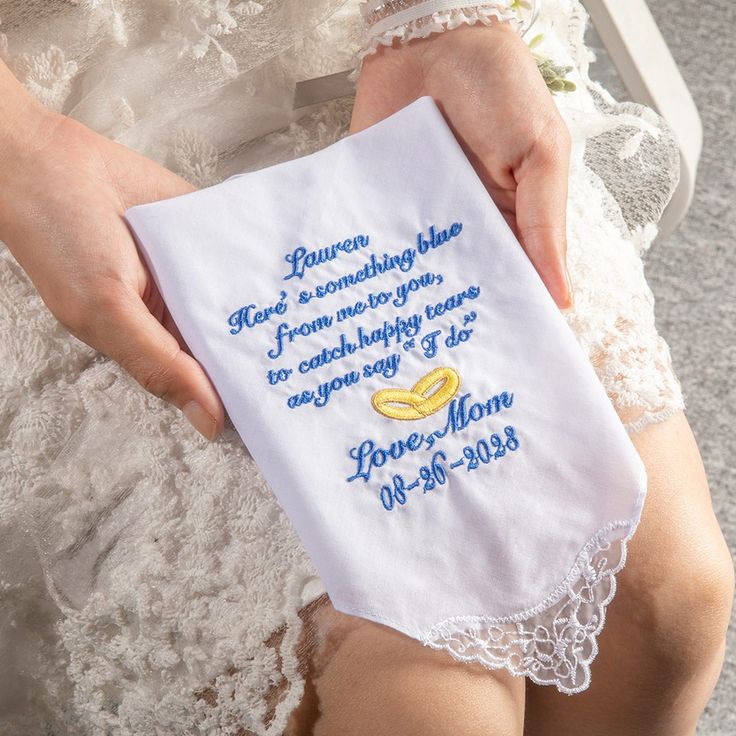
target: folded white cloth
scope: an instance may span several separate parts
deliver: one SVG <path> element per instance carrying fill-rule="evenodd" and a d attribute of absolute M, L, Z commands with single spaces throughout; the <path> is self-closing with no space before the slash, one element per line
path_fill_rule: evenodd
<path fill-rule="evenodd" d="M 208 189 L 127 210 L 126 216 L 163 297 L 190 350 L 211 377 L 234 424 L 295 527 L 337 610 L 383 623 L 458 658 L 508 670 L 572 694 L 587 688 L 607 605 L 615 593 L 615 573 L 624 565 L 627 540 L 636 530 L 646 490 L 645 470 L 587 358 L 430 97 L 422 97 L 385 120 L 311 155 L 227 180 Z"/>

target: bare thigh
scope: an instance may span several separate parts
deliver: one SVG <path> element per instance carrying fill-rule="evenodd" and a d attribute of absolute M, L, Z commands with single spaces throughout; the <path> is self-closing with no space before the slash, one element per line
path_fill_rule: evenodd
<path fill-rule="evenodd" d="M 434 650 L 388 627 L 337 612 L 326 598 L 308 619 L 308 626 L 321 644 L 313 646 L 304 699 L 299 709 L 294 713 L 287 736 L 454 736 L 521 736 L 523 727 L 524 693 L 525 678 L 512 676 L 503 670 L 491 671 L 480 665 L 459 663 L 444 651 Z"/>
<path fill-rule="evenodd" d="M 648 492 L 639 526 L 630 543 L 625 568 L 619 573 L 617 594 L 608 609 L 606 625 L 599 639 L 600 651 L 591 668 L 592 679 L 590 689 L 571 698 L 528 682 L 526 736 L 561 736 L 579 732 L 595 736 L 691 736 L 717 681 L 723 660 L 725 637 L 731 612 L 734 581 L 733 563 L 712 506 L 709 489 L 698 448 L 685 416 L 681 412 L 664 422 L 651 425 L 631 437 L 648 470 Z"/>
<path fill-rule="evenodd" d="M 336 612 L 325 596 L 306 617 L 308 635 L 316 644 L 310 647 L 306 694 L 291 723 L 287 736 L 370 736 L 432 736 L 436 734 L 558 736 L 580 733 L 617 736 L 690 734 L 710 694 L 719 672 L 733 589 L 733 565 L 713 511 L 699 452 L 683 414 L 631 436 L 648 470 L 649 488 L 640 525 L 630 544 L 627 565 L 619 575 L 618 594 L 609 607 L 606 627 L 599 638 L 600 652 L 593 665 L 591 689 L 572 697 L 558 693 L 553 686 L 538 686 L 502 671 L 490 671 L 481 666 L 458 663 L 445 652 L 432 650 L 390 628 Z"/>

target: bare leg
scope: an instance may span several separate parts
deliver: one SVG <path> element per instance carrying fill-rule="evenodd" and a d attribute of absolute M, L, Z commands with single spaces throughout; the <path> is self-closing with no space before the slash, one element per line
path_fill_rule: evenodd
<path fill-rule="evenodd" d="M 329 620 L 329 633 L 319 652 L 314 657 L 304 700 L 293 720 L 289 736 L 423 736 L 522 736 L 525 680 L 502 671 L 490 671 L 480 665 L 460 664 L 445 652 L 433 650 L 387 627 L 336 612 L 328 602 L 313 619 L 311 626 Z"/>
<path fill-rule="evenodd" d="M 436 734 L 497 736 L 522 733 L 526 736 L 566 736 L 581 733 L 591 736 L 691 736 L 720 673 L 733 593 L 733 564 L 713 511 L 700 456 L 684 414 L 650 427 L 631 437 L 647 468 L 650 485 L 640 525 L 630 544 L 627 565 L 618 577 L 618 593 L 609 607 L 589 690 L 571 697 L 550 686 L 541 687 L 506 673 L 455 662 L 444 652 L 434 651 L 388 628 L 336 612 L 328 601 L 314 610 L 308 622 L 314 640 L 323 641 L 318 651 L 311 651 L 306 695 L 287 736 L 328 736 L 348 734 L 352 736 L 432 736 Z M 313 634 L 320 626 L 329 633 L 325 638 Z"/>
<path fill-rule="evenodd" d="M 649 486 L 640 526 L 631 541 L 626 566 L 618 578 L 618 594 L 609 606 L 606 625 L 599 639 L 600 652 L 592 667 L 592 682 L 588 691 L 572 696 L 561 695 L 553 688 L 527 684 L 525 736 L 641 736 L 691 736 L 717 681 L 723 661 L 725 636 L 733 597 L 733 564 L 713 510 L 700 456 L 685 416 L 680 414 L 665 422 L 651 426 L 631 437 L 648 470 Z"/>

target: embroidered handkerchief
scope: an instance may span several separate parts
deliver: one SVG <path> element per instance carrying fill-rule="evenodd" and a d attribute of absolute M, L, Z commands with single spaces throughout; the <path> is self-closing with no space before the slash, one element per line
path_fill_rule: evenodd
<path fill-rule="evenodd" d="M 165 301 L 186 342 L 213 381 L 236 428 L 292 522 L 338 610 L 383 623 L 459 659 L 507 669 L 572 694 L 587 688 L 606 609 L 615 592 L 615 573 L 624 565 L 626 542 L 638 525 L 646 487 L 645 470 L 590 364 L 536 272 L 478 178 L 433 100 L 424 96 L 383 121 L 311 155 L 227 180 L 208 189 L 131 209 L 125 214 Z"/>

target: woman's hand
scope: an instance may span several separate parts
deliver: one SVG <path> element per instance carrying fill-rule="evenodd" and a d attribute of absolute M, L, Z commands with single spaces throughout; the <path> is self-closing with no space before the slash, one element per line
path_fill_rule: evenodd
<path fill-rule="evenodd" d="M 185 346 L 121 216 L 128 207 L 189 192 L 194 188 L 177 176 L 144 157 L 93 132 L 73 120 L 50 112 L 28 100 L 8 79 L 6 68 L 0 74 L 0 95 L 10 86 L 19 104 L 0 104 L 0 169 L 0 236 L 33 282 L 50 311 L 76 337 L 119 362 L 145 389 L 179 407 L 197 430 L 212 440 L 223 426 L 224 412 L 220 399 L 200 365 L 186 352 Z"/>
<path fill-rule="evenodd" d="M 532 54 L 517 33 L 506 24 L 495 23 L 491 26 L 465 26 L 391 47 L 380 47 L 377 53 L 365 58 L 358 82 L 350 132 L 356 132 L 384 118 L 425 94 L 433 97 L 497 206 L 501 210 L 560 309 L 571 308 L 573 296 L 565 262 L 566 248 L 565 217 L 570 146 L 569 133 L 538 70 Z"/>

